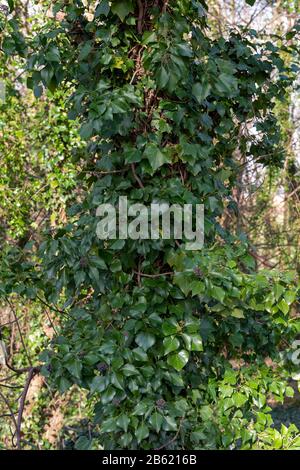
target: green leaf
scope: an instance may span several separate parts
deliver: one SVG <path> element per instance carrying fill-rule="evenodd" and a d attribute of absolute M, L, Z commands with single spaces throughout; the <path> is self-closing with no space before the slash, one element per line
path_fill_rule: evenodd
<path fill-rule="evenodd" d="M 35 86 L 33 90 L 34 92 L 34 96 L 37 98 L 41 97 L 43 92 L 43 87 L 39 85 Z"/>
<path fill-rule="evenodd" d="M 122 270 L 122 265 L 120 259 L 117 259 L 113 260 L 113 261 L 110 266 L 110 269 L 113 273 L 118 272 Z"/>
<path fill-rule="evenodd" d="M 193 289 L 193 284 L 191 281 L 191 280 L 190 276 L 183 272 L 179 272 L 181 273 L 177 273 L 173 278 L 173 283 L 179 286 L 185 296 L 188 296 L 189 292 Z"/>
<path fill-rule="evenodd" d="M 101 258 L 96 256 L 91 258 L 91 264 L 102 270 L 106 270 L 108 269 L 106 264 L 104 260 Z"/>
<path fill-rule="evenodd" d="M 81 126 L 80 131 L 80 135 L 83 140 L 87 140 L 88 139 L 92 136 L 93 130 L 93 123 L 92 121 L 88 121 Z"/>
<path fill-rule="evenodd" d="M 72 385 L 70 381 L 64 377 L 60 377 L 59 380 L 58 386 L 60 393 L 63 393 L 67 391 L 71 386 Z"/>
<path fill-rule="evenodd" d="M 200 335 L 193 335 L 183 334 L 182 336 L 184 340 L 185 344 L 186 347 L 188 351 L 203 351 L 202 338 L 201 339 Z"/>
<path fill-rule="evenodd" d="M 15 6 L 14 4 L 14 0 L 8 0 L 9 10 L 10 8 L 10 13 L 12 13 L 12 10 L 13 12 Z"/>
<path fill-rule="evenodd" d="M 152 414 L 149 419 L 149 423 L 156 432 L 157 433 L 159 433 L 160 430 L 163 422 L 163 417 L 160 413 L 156 412 Z"/>
<path fill-rule="evenodd" d="M 133 437 L 131 433 L 126 433 L 122 435 L 120 439 L 120 442 L 122 446 L 122 448 L 127 448 L 132 441 Z"/>
<path fill-rule="evenodd" d="M 101 396 L 101 401 L 103 405 L 106 405 L 112 401 L 116 393 L 116 391 L 113 386 L 109 386 L 106 390 L 106 391 L 103 392 Z"/>
<path fill-rule="evenodd" d="M 187 363 L 189 359 L 189 355 L 188 351 L 184 350 L 179 351 L 181 352 L 175 354 L 169 355 L 167 360 L 168 364 L 175 368 L 178 371 L 180 371 Z"/>
<path fill-rule="evenodd" d="M 138 370 L 131 364 L 125 364 L 123 368 L 123 374 L 127 377 L 131 376 L 136 375 L 138 374 Z"/>
<path fill-rule="evenodd" d="M 87 58 L 93 48 L 93 46 L 91 42 L 85 42 L 83 46 L 80 51 L 78 58 L 79 61 L 82 61 Z"/>
<path fill-rule="evenodd" d="M 296 293 L 293 291 L 289 291 L 291 290 L 287 291 L 284 295 L 284 298 L 287 304 L 290 305 L 295 301 L 296 297 Z"/>
<path fill-rule="evenodd" d="M 149 144 L 144 152 L 144 155 L 148 160 L 153 170 L 154 171 L 155 171 L 164 164 L 169 162 L 168 158 L 165 153 L 164 153 L 154 144 Z"/>
<path fill-rule="evenodd" d="M 95 376 L 90 386 L 90 389 L 92 393 L 97 392 L 102 392 L 106 389 L 108 385 L 108 381 L 107 377 L 103 376 Z"/>
<path fill-rule="evenodd" d="M 153 31 L 145 31 L 143 35 L 142 45 L 146 45 L 150 43 L 156 42 L 157 38 L 157 36 L 155 32 Z"/>
<path fill-rule="evenodd" d="M 78 359 L 74 358 L 73 360 L 67 362 L 67 367 L 70 373 L 77 378 L 80 378 L 81 375 L 82 365 L 81 361 Z"/>
<path fill-rule="evenodd" d="M 51 46 L 47 52 L 46 51 L 45 57 L 47 61 L 51 62 L 55 62 L 59 63 L 60 61 L 60 53 L 57 47 L 55 46 Z"/>
<path fill-rule="evenodd" d="M 217 286 L 213 286 L 211 290 L 212 294 L 213 297 L 218 300 L 218 301 L 223 302 L 225 297 L 225 292 L 221 287 Z"/>
<path fill-rule="evenodd" d="M 165 337 L 166 336 L 172 335 L 176 333 L 180 330 L 180 328 L 178 324 L 175 319 L 171 318 L 167 320 L 165 320 L 162 324 L 162 331 Z"/>
<path fill-rule="evenodd" d="M 125 244 L 125 240 L 120 239 L 115 241 L 114 241 L 109 248 L 112 250 L 121 250 L 123 248 Z"/>
<path fill-rule="evenodd" d="M 117 425 L 116 420 L 115 418 L 110 418 L 102 422 L 101 427 L 101 429 L 100 427 L 102 433 L 109 433 L 114 431 L 117 429 Z"/>
<path fill-rule="evenodd" d="M 232 93 L 236 93 L 236 92 L 238 88 L 238 83 L 236 78 L 232 75 L 227 74 L 225 73 L 221 73 L 218 77 L 218 78 L 215 84 L 217 91 L 223 95 L 231 95 Z"/>
<path fill-rule="evenodd" d="M 131 0 L 117 0 L 112 3 L 111 8 L 112 12 L 116 14 L 120 19 L 123 22 L 126 17 L 130 12 L 134 12 L 134 8 L 133 3 Z"/>
<path fill-rule="evenodd" d="M 135 360 L 142 362 L 147 362 L 149 360 L 148 356 L 145 351 L 141 348 L 136 348 L 132 350 L 132 352 L 134 356 Z"/>
<path fill-rule="evenodd" d="M 156 81 L 159 88 L 161 89 L 165 88 L 168 82 L 170 77 L 164 66 L 160 66 L 156 74 Z"/>
<path fill-rule="evenodd" d="M 238 408 L 243 406 L 247 401 L 247 396 L 239 392 L 235 393 L 234 393 L 231 398 L 232 399 L 235 406 L 238 407 Z"/>
<path fill-rule="evenodd" d="M 140 333 L 136 336 L 135 341 L 144 351 L 146 351 L 155 344 L 156 341 L 155 336 L 149 333 L 142 333 L 144 332 Z"/>
<path fill-rule="evenodd" d="M 74 446 L 76 450 L 89 450 L 91 446 L 92 442 L 92 441 L 85 436 L 80 436 L 76 441 Z"/>
<path fill-rule="evenodd" d="M 178 339 L 173 336 L 168 336 L 170 337 L 167 337 L 163 340 L 164 352 L 165 355 L 178 349 L 180 345 L 180 343 Z"/>
<path fill-rule="evenodd" d="M 178 427 L 176 422 L 174 418 L 170 416 L 164 416 L 164 419 L 163 426 L 162 426 L 164 431 L 177 431 Z"/>
<path fill-rule="evenodd" d="M 102 15 L 107 16 L 110 10 L 109 1 L 110 0 L 101 0 L 95 11 L 95 18 L 97 18 Z"/>
<path fill-rule="evenodd" d="M 289 311 L 289 306 L 287 302 L 283 299 L 278 303 L 278 305 L 279 309 L 285 314 L 287 314 Z"/>
<path fill-rule="evenodd" d="M 251 6 L 253 6 L 255 4 L 256 0 L 246 0 L 246 3 Z"/>
<path fill-rule="evenodd" d="M 127 432 L 129 423 L 130 423 L 130 419 L 129 418 L 126 414 L 121 414 L 117 419 L 116 423 L 120 428 L 124 430 L 124 432 Z"/>
<path fill-rule="evenodd" d="M 232 316 L 236 318 L 245 318 L 243 311 L 237 308 L 234 308 L 231 313 L 231 317 Z"/>
<path fill-rule="evenodd" d="M 205 99 L 206 99 L 210 92 L 211 88 L 210 84 L 208 83 L 203 83 L 197 82 L 193 85 L 192 89 L 192 93 L 200 105 Z"/>
<path fill-rule="evenodd" d="M 137 428 L 136 432 L 136 436 L 138 444 L 140 444 L 141 441 L 145 439 L 149 436 L 149 429 L 147 425 L 143 423 Z"/>

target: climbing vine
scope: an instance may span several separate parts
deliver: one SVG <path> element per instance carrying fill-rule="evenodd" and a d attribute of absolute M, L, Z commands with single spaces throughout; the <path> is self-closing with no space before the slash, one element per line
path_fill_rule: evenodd
<path fill-rule="evenodd" d="M 6 296 L 13 291 L 41 299 L 44 305 L 50 306 L 60 319 L 60 332 L 41 356 L 43 376 L 63 394 L 74 384 L 89 391 L 90 399 L 96 399 L 92 434 L 78 438 L 77 448 L 137 449 L 260 448 L 273 439 L 267 396 L 280 400 L 293 392 L 287 384 L 288 366 L 283 367 L 284 352 L 299 330 L 298 320 L 289 314 L 297 298 L 294 274 L 263 271 L 256 274 L 254 260 L 242 235 L 234 236 L 221 225 L 224 209 L 236 211 L 232 193 L 242 159 L 253 159 L 266 166 L 281 166 L 285 157 L 280 144 L 280 130 L 273 112 L 274 100 L 284 100 L 297 68 L 286 68 L 282 53 L 295 58 L 296 50 L 290 40 L 297 35 L 298 27 L 278 44 L 260 41 L 254 31 L 233 32 L 227 37 L 211 38 L 206 18 L 207 6 L 204 1 L 119 0 L 94 2 L 75 1 L 55 2 L 52 17 L 33 36 L 23 39 L 15 19 L 8 22 L 2 48 L 5 54 L 23 54 L 26 61 L 27 84 L 38 100 L 47 90 L 54 94 L 61 87 L 67 95 L 68 118 L 80 124 L 80 136 L 86 143 L 86 149 L 79 148 L 73 157 L 80 165 L 78 181 L 84 180 L 87 191 L 68 209 L 67 222 L 57 230 L 51 230 L 23 265 L 19 263 L 14 273 L 4 274 L 1 290 Z M 130 203 L 205 204 L 205 246 L 199 251 L 186 251 L 185 240 L 98 240 L 96 233 L 97 219 L 96 210 L 100 203 L 117 203 L 119 196 L 125 195 Z M 292 427 L 288 446 L 300 447 Z M 266 366 L 266 358 L 272 359 L 274 367 Z"/>

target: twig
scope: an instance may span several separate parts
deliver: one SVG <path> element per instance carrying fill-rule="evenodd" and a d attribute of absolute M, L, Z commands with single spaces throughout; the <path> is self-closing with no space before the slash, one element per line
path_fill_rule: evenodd
<path fill-rule="evenodd" d="M 184 419 L 184 417 L 182 417 L 180 421 L 178 429 L 174 437 L 171 439 L 169 441 L 158 448 L 155 448 L 155 450 L 160 450 L 168 446 L 172 443 L 177 439 L 181 429 Z"/>
<path fill-rule="evenodd" d="M 249 250 L 250 255 L 251 255 L 256 259 L 259 261 L 265 266 L 269 268 L 273 269 L 277 266 L 271 264 L 262 257 L 260 256 L 252 250 Z"/>
<path fill-rule="evenodd" d="M 164 4 L 162 10 L 163 13 L 166 13 L 167 8 L 168 4 L 168 0 L 164 0 Z"/>
<path fill-rule="evenodd" d="M 69 317 L 70 315 L 66 312 L 50 305 L 40 297 L 37 295 L 36 294 L 37 299 L 41 302 L 51 310 L 52 310 L 61 314 L 65 315 Z"/>
<path fill-rule="evenodd" d="M 17 443 L 17 447 L 20 451 L 21 447 L 21 430 L 23 413 L 26 399 L 29 387 L 32 380 L 35 375 L 39 372 L 39 368 L 35 367 L 33 367 L 29 370 L 27 379 L 20 399 L 20 403 L 18 413 L 16 432 Z"/>
<path fill-rule="evenodd" d="M 174 272 L 169 272 L 154 274 L 147 274 L 136 271 L 134 271 L 135 274 L 140 277 L 155 278 L 163 276 L 172 275 L 174 275 Z"/>
<path fill-rule="evenodd" d="M 25 354 L 31 367 L 32 367 L 32 364 L 31 359 L 27 350 L 23 336 L 22 332 L 17 315 L 13 306 L 9 299 L 6 296 L 6 300 L 9 305 L 15 319 L 19 333 L 22 345 L 24 349 Z"/>
<path fill-rule="evenodd" d="M 144 12 L 144 8 L 143 4 L 141 0 L 137 0 L 139 12 L 138 16 L 137 29 L 139 34 L 141 34 L 143 30 L 143 22 Z"/>
<path fill-rule="evenodd" d="M 135 170 L 135 166 L 133 162 L 131 165 L 131 169 L 134 177 L 137 182 L 142 190 L 143 188 L 144 190 L 144 186 L 141 180 L 137 175 Z"/>

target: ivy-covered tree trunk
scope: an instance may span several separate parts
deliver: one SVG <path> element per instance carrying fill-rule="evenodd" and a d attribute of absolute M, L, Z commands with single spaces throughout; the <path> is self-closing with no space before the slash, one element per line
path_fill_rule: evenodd
<path fill-rule="evenodd" d="M 85 199 L 69 209 L 69 223 L 47 238 L 40 248 L 42 261 L 41 276 L 34 286 L 45 301 L 61 311 L 62 330 L 50 350 L 43 355 L 45 375 L 63 392 L 74 383 L 89 390 L 98 400 L 95 410 L 95 423 L 101 436 L 95 440 L 106 448 L 164 448 L 177 449 L 254 447 L 258 434 L 270 425 L 266 396 L 271 391 L 281 399 L 286 389 L 280 367 L 273 371 L 264 365 L 265 358 L 270 356 L 276 361 L 283 330 L 287 338 L 293 334 L 293 321 L 286 315 L 296 296 L 291 277 L 277 273 L 251 274 L 254 264 L 243 238 L 234 238 L 218 224 L 224 208 L 235 209 L 231 196 L 238 172 L 237 151 L 246 158 L 254 158 L 265 164 L 280 164 L 279 130 L 272 112 L 272 98 L 282 99 L 289 79 L 278 49 L 274 44 L 256 44 L 255 32 L 211 40 L 206 23 L 206 4 L 202 1 L 121 0 L 89 2 L 89 8 L 78 0 L 54 3 L 56 17 L 30 44 L 29 68 L 31 72 L 28 83 L 37 97 L 47 88 L 51 91 L 61 85 L 71 92 L 69 117 L 80 121 L 82 138 L 87 141 L 87 152 L 74 154 L 74 160 L 86 161 L 80 177 L 90 188 Z M 188 251 L 184 240 L 141 240 L 123 239 L 100 241 L 96 234 L 96 208 L 103 203 L 118 204 L 119 196 L 126 196 L 129 203 L 205 204 L 205 244 L 202 250 Z"/>

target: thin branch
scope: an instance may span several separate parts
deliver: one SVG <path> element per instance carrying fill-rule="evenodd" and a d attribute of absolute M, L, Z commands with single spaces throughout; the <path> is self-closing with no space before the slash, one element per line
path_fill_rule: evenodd
<path fill-rule="evenodd" d="M 134 271 L 135 274 L 140 277 L 155 278 L 163 276 L 174 275 L 174 272 L 169 272 L 154 274 L 147 274 L 136 271 Z"/>
<path fill-rule="evenodd" d="M 144 9 L 143 3 L 141 0 L 137 0 L 139 12 L 138 14 L 137 29 L 139 34 L 141 34 L 143 31 L 143 27 Z"/>
<path fill-rule="evenodd" d="M 144 189 L 144 186 L 141 180 L 137 175 L 135 170 L 135 166 L 133 162 L 131 165 L 131 169 L 134 177 L 137 182 L 138 183 L 140 188 L 143 189 Z"/>
<path fill-rule="evenodd" d="M 39 368 L 38 368 L 33 367 L 29 370 L 27 379 L 21 396 L 18 414 L 16 432 L 17 443 L 17 447 L 20 451 L 21 447 L 21 430 L 23 413 L 26 399 L 30 384 L 34 376 L 39 372 Z"/>
<path fill-rule="evenodd" d="M 22 332 L 17 315 L 15 310 L 12 304 L 8 298 L 6 296 L 6 300 L 8 303 L 15 319 L 19 333 L 22 345 L 24 349 L 25 354 L 31 367 L 32 367 L 32 362 L 28 352 L 26 346 L 23 336 Z"/>
<path fill-rule="evenodd" d="M 184 417 L 182 417 L 180 421 L 178 429 L 174 437 L 171 439 L 169 441 L 158 448 L 155 448 L 155 450 L 160 450 L 168 446 L 175 441 L 178 437 L 184 420 Z"/>
<path fill-rule="evenodd" d="M 69 317 L 70 315 L 68 313 L 53 306 L 52 306 L 45 301 L 40 297 L 38 295 L 36 296 L 39 301 L 49 308 L 49 309 L 64 315 Z"/>

